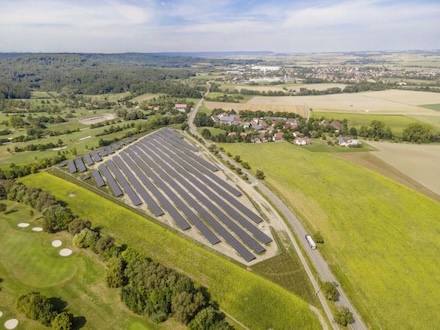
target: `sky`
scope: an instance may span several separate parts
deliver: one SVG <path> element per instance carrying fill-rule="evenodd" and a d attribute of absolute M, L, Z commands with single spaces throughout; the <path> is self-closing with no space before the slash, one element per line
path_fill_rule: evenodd
<path fill-rule="evenodd" d="M 231 51 L 271 51 L 279 53 L 290 53 L 397 50 L 425 50 L 440 49 L 440 0 L 226 0 L 31 0 L 0 0 L 0 52 L 88 52 L 95 53 Z"/>

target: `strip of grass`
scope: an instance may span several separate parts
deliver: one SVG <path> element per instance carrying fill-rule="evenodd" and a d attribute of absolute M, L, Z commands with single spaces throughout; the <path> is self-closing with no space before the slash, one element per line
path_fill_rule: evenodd
<path fill-rule="evenodd" d="M 66 181 L 44 172 L 21 179 L 27 186 L 41 187 L 53 194 L 59 199 L 68 203 L 74 213 L 84 218 L 90 219 L 95 226 L 103 226 L 105 232 L 114 236 L 118 242 L 127 244 L 170 267 L 177 269 L 187 274 L 204 286 L 208 287 L 213 299 L 218 302 L 223 309 L 251 329 L 289 329 L 293 328 L 310 329 L 320 328 L 319 322 L 315 316 L 309 309 L 307 303 L 273 283 L 254 274 L 195 243 L 184 238 L 173 231 L 158 225 L 154 222 L 70 182 Z M 75 197 L 68 197 L 72 193 Z"/>
<path fill-rule="evenodd" d="M 425 105 L 421 105 L 421 107 L 422 107 L 433 110 L 438 111 L 440 111 L 440 104 L 427 104 Z"/>
<path fill-rule="evenodd" d="M 267 184 L 287 201 L 305 223 L 311 232 L 321 231 L 326 243 L 319 248 L 337 274 L 339 280 L 367 321 L 374 328 L 394 329 L 403 328 L 431 329 L 433 324 L 440 324 L 440 314 L 436 313 L 440 294 L 438 264 L 438 256 L 440 252 L 440 204 L 385 177 L 347 162 L 327 153 L 311 153 L 286 143 L 269 144 L 219 144 L 227 151 L 240 156 L 252 166 L 253 172 L 257 169 L 264 171 Z"/>
<path fill-rule="evenodd" d="M 85 329 L 129 329 L 133 323 L 138 325 L 135 329 L 166 329 L 165 325 L 158 326 L 151 323 L 146 319 L 136 315 L 123 306 L 118 297 L 119 289 L 107 289 L 103 274 L 104 266 L 95 256 L 72 247 L 70 235 L 63 233 L 52 235 L 46 233 L 31 231 L 32 227 L 41 225 L 37 214 L 32 220 L 29 215 L 30 208 L 22 204 L 7 202 L 9 210 L 14 211 L 2 216 L 0 222 L 0 276 L 3 280 L 1 284 L 0 299 L 0 309 L 4 314 L 3 320 L 10 318 L 17 318 L 20 322 L 20 329 L 48 329 L 39 323 L 27 319 L 15 309 L 15 302 L 20 295 L 32 291 L 38 291 L 49 297 L 60 298 L 68 303 L 68 308 L 76 317 L 81 316 L 86 318 Z M 59 256 L 59 250 L 65 247 L 75 250 L 73 255 L 68 257 Z M 53 248 L 51 242 L 55 239 L 60 239 L 64 243 L 61 248 Z M 27 222 L 32 224 L 27 228 L 21 228 L 16 225 L 21 222 Z"/>
<path fill-rule="evenodd" d="M 420 123 L 419 121 L 413 118 L 408 117 L 400 115 L 381 115 L 365 113 L 347 113 L 329 112 L 325 112 L 313 111 L 311 115 L 315 118 L 319 118 L 323 117 L 331 119 L 338 119 L 340 120 L 347 119 L 349 127 L 355 127 L 358 131 L 362 125 L 368 127 L 373 120 L 383 121 L 386 125 L 390 127 L 394 135 L 401 137 L 405 128 L 409 125 L 415 123 Z"/>
<path fill-rule="evenodd" d="M 211 133 L 212 136 L 215 136 L 219 134 L 224 134 L 227 132 L 224 130 L 219 128 L 209 127 L 199 127 L 201 128 L 197 128 L 197 130 L 201 135 L 201 133 L 203 130 L 204 129 L 208 129 Z"/>
<path fill-rule="evenodd" d="M 252 266 L 252 270 L 261 275 L 280 285 L 301 297 L 302 297 L 311 304 L 315 305 L 319 305 L 318 301 L 313 288 L 297 254 L 290 242 L 289 242 L 287 248 L 285 245 L 288 241 L 284 234 L 274 232 L 274 236 L 281 251 L 279 255 Z"/>

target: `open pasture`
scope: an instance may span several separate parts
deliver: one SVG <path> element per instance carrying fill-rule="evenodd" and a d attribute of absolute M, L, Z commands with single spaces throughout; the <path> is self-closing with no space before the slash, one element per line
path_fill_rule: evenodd
<path fill-rule="evenodd" d="M 287 329 L 291 328 L 312 329 L 320 328 L 319 321 L 303 300 L 257 275 L 183 237 L 176 232 L 159 225 L 153 221 L 75 184 L 71 183 L 44 172 L 21 179 L 27 186 L 41 187 L 53 194 L 58 198 L 68 203 L 73 212 L 83 218 L 90 219 L 95 226 L 102 226 L 105 233 L 114 236 L 119 244 L 125 243 L 152 258 L 164 264 L 187 274 L 197 282 L 208 288 L 213 300 L 218 302 L 220 307 L 251 329 Z M 74 194 L 74 198 L 68 196 Z"/>
<path fill-rule="evenodd" d="M 105 284 L 105 279 L 103 275 L 103 265 L 96 256 L 79 250 L 72 246 L 72 237 L 66 233 L 52 234 L 32 231 L 31 227 L 41 225 L 37 215 L 33 218 L 29 217 L 30 207 L 13 202 L 7 202 L 8 208 L 15 211 L 2 216 L 0 223 L 0 276 L 3 280 L 1 284 L 0 299 L 0 310 L 9 318 L 17 318 L 19 322 L 19 329 L 47 329 L 47 327 L 26 318 L 15 309 L 15 303 L 20 295 L 33 291 L 38 291 L 49 297 L 60 298 L 67 303 L 67 309 L 77 317 L 84 317 L 86 322 L 79 320 L 78 325 L 82 323 L 85 329 L 106 329 L 110 328 L 129 329 L 132 324 L 138 324 L 140 329 L 160 329 L 166 328 L 150 324 L 146 319 L 132 313 L 120 303 L 117 289 L 108 289 Z M 64 247 L 68 247 L 74 250 L 73 255 L 66 257 L 59 256 L 59 252 Z M 55 238 L 60 239 L 63 244 L 60 248 L 53 247 L 51 243 Z M 21 228 L 16 225 L 23 221 L 30 223 L 29 227 Z"/>
<path fill-rule="evenodd" d="M 366 321 L 372 328 L 393 329 L 407 328 L 432 329 L 432 324 L 440 324 L 440 315 L 436 312 L 440 295 L 438 266 L 440 221 L 440 203 L 433 200 L 374 172 L 349 163 L 329 153 L 314 153 L 287 143 L 247 144 L 218 144 L 233 155 L 239 155 L 252 166 L 253 170 L 262 170 L 266 175 L 265 182 L 292 207 L 311 232 L 320 231 L 326 242 L 319 248 L 334 270 L 340 282 Z"/>

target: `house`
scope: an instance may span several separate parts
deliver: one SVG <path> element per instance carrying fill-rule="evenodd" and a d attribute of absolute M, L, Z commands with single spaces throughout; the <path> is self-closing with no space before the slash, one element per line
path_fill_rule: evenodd
<path fill-rule="evenodd" d="M 299 137 L 295 138 L 294 143 L 301 146 L 310 144 L 310 140 L 308 138 L 304 138 Z"/>
<path fill-rule="evenodd" d="M 276 142 L 278 142 L 283 141 L 284 133 L 282 132 L 276 132 L 273 137 L 273 141 Z"/>
<path fill-rule="evenodd" d="M 186 111 L 187 105 L 188 104 L 175 104 L 174 109 L 178 110 L 180 112 L 184 113 Z"/>
<path fill-rule="evenodd" d="M 223 113 L 217 116 L 217 117 L 219 121 L 217 122 L 221 124 L 232 125 L 238 125 L 240 122 L 240 116 L 238 115 L 232 114 L 230 115 L 226 113 Z"/>
<path fill-rule="evenodd" d="M 337 132 L 339 132 L 339 131 L 341 128 L 342 123 L 338 120 L 334 120 L 336 121 L 332 121 L 330 124 L 333 129 Z"/>
<path fill-rule="evenodd" d="M 359 147 L 361 144 L 359 140 L 355 139 L 350 139 L 346 137 L 339 136 L 338 138 L 338 142 L 339 146 L 344 147 Z"/>

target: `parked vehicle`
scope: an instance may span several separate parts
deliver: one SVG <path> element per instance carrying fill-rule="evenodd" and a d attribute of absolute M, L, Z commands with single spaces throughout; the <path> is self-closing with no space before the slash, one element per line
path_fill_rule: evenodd
<path fill-rule="evenodd" d="M 305 237 L 311 249 L 313 249 L 313 250 L 317 248 L 317 247 L 311 236 L 312 235 L 306 234 Z"/>

